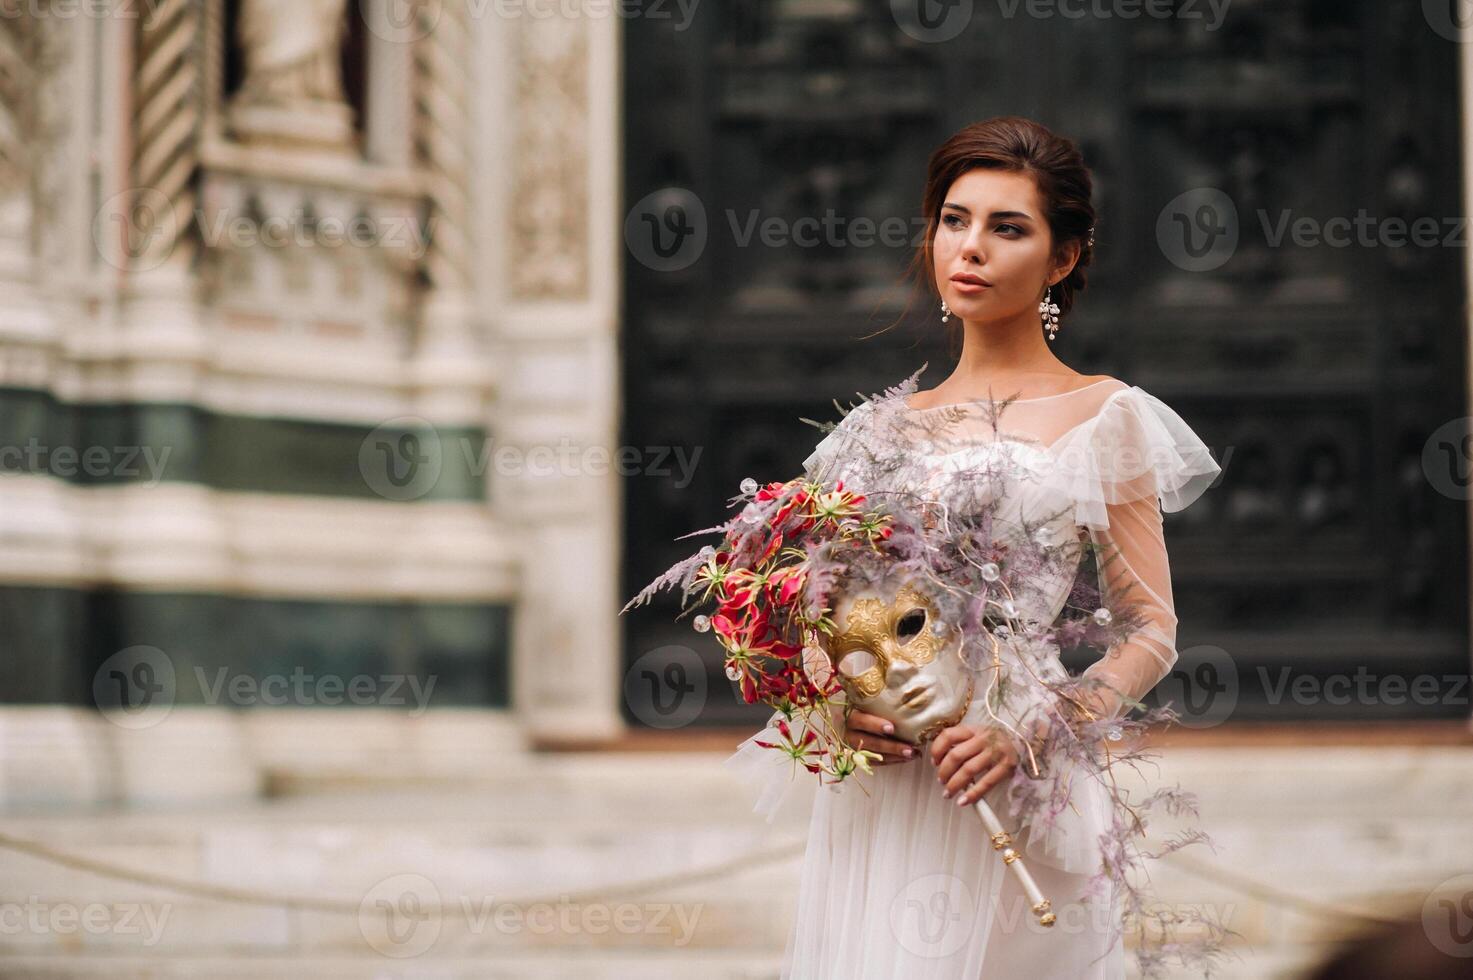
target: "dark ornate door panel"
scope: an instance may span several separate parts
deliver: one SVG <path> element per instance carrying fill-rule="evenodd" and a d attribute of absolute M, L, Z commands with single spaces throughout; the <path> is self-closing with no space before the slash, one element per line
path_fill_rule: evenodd
<path fill-rule="evenodd" d="M 936 385 L 951 368 L 938 311 L 911 299 L 901 275 L 921 227 L 917 213 L 928 152 L 959 126 L 997 113 L 1032 116 L 1079 141 L 1095 172 L 1099 246 L 1089 288 L 1058 334 L 1059 355 L 1082 372 L 1114 374 L 1166 400 L 1205 438 L 1224 467 L 1223 479 L 1188 511 L 1166 517 L 1182 660 L 1160 691 L 1180 704 L 1185 725 L 1254 718 L 1466 715 L 1447 675 L 1468 673 L 1466 499 L 1422 465 L 1465 412 L 1462 246 L 1395 244 L 1395 220 L 1433 219 L 1445 233 L 1460 221 L 1456 47 L 1425 19 L 1421 4 L 1294 0 L 1232 7 L 1209 31 L 1202 3 L 1182 4 L 1173 18 L 1026 17 L 1027 5 L 975 4 L 965 31 L 947 41 L 895 16 L 891 3 L 793 2 L 701 6 L 687 28 L 654 16 L 625 21 L 626 244 L 623 444 L 699 453 L 691 480 L 649 469 L 626 480 L 626 595 L 703 542 L 675 536 L 717 523 L 741 478 L 788 479 L 820 435 L 799 417 L 835 419 L 831 398 L 878 390 L 929 360 L 922 387 Z M 626 616 L 627 715 L 633 724 L 752 723 L 762 712 L 736 702 L 714 639 L 673 624 L 673 599 Z M 1438 677 L 1432 703 L 1374 693 L 1387 675 Z M 1372 694 L 1336 704 L 1330 677 L 1371 676 Z"/>

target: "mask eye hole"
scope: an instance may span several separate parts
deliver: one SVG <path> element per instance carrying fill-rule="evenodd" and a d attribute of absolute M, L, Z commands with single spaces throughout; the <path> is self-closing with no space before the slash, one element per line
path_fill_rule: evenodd
<path fill-rule="evenodd" d="M 876 666 L 876 659 L 869 651 L 857 649 L 846 653 L 838 663 L 838 669 L 841 674 L 850 677 L 857 677 Z"/>
<path fill-rule="evenodd" d="M 925 608 L 917 608 L 909 611 L 903 615 L 896 625 L 896 636 L 903 643 L 907 642 L 923 631 L 926 625 L 927 615 Z"/>

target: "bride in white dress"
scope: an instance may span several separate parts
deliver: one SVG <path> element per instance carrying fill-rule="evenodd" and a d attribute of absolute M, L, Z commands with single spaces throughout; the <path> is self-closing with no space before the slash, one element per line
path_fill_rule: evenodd
<path fill-rule="evenodd" d="M 954 135 L 932 155 L 924 204 L 929 221 L 921 266 L 932 273 L 948 317 L 960 318 L 963 344 L 957 369 L 934 390 L 916 391 L 915 375 L 855 406 L 804 461 L 806 474 L 869 494 L 904 493 L 959 513 L 996 505 L 998 539 L 1025 524 L 1057 545 L 1087 539 L 1115 557 L 1099 570 L 1101 590 L 1131 596 L 1143 624 L 1084 671 L 1117 695 L 1095 702 L 1098 715 L 1117 719 L 1167 675 L 1176 660 L 1176 624 L 1161 514 L 1186 508 L 1221 472 L 1207 447 L 1177 413 L 1152 394 L 1112 376 L 1080 376 L 1057 359 L 1044 336 L 1056 323 L 1048 301 L 1067 313 L 1094 245 L 1088 174 L 1072 145 L 1030 121 L 1008 117 L 975 124 Z M 1068 782 L 1069 805 L 1051 826 L 1028 826 L 1010 805 L 1008 791 L 1018 760 L 1005 739 L 991 740 L 978 697 L 962 722 L 908 758 L 868 715 L 855 714 L 845 734 L 851 744 L 884 754 L 875 770 L 823 788 L 782 755 L 754 743 L 779 741 L 773 724 L 746 740 L 724 764 L 754 785 L 757 812 L 771 820 L 789 808 L 809 809 L 808 838 L 782 976 L 800 980 L 1014 980 L 1104 980 L 1126 976 L 1118 892 L 1098 888 L 1104 835 L 1117 815 L 1101 780 L 1081 777 Z M 1058 916 L 1045 930 L 969 805 L 983 796 L 1013 834 L 1027 866 Z M 1016 596 L 1022 618 L 1047 626 L 1065 606 L 1078 566 L 1032 583 Z M 1073 767 L 1061 764 L 1048 777 L 1068 781 Z M 1055 646 L 1043 659 L 1062 677 Z M 1139 959 L 1143 976 L 1161 964 Z"/>

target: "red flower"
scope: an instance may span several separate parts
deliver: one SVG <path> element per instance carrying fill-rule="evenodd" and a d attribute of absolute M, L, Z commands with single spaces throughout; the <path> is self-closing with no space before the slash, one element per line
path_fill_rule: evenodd
<path fill-rule="evenodd" d="M 762 553 L 756 561 L 757 566 L 764 565 L 781 549 L 784 539 L 782 533 L 777 533 L 772 535 Z"/>
<path fill-rule="evenodd" d="M 769 580 L 769 589 L 775 589 L 775 601 L 782 606 L 789 606 L 802 589 L 807 578 L 807 568 L 803 565 L 790 565 L 779 569 L 773 573 Z"/>
<path fill-rule="evenodd" d="M 795 740 L 789 727 L 785 721 L 779 720 L 776 726 L 782 738 L 782 742 L 768 742 L 754 739 L 754 743 L 765 748 L 779 749 L 802 764 L 809 772 L 818 772 L 822 768 L 810 760 L 811 756 L 821 757 L 822 749 L 816 745 L 818 735 L 810 729 L 806 731 L 801 739 Z"/>

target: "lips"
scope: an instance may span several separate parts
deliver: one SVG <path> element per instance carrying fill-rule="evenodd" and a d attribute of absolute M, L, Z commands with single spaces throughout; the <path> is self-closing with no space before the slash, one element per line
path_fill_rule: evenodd
<path fill-rule="evenodd" d="M 961 285 L 968 285 L 978 287 L 990 287 L 991 283 L 984 279 L 973 274 L 966 273 L 964 274 L 958 274 L 951 277 L 951 282 Z"/>
<path fill-rule="evenodd" d="M 903 706 L 911 706 L 925 701 L 930 698 L 930 690 L 928 686 L 922 685 L 909 688 L 902 692 L 899 703 Z"/>

